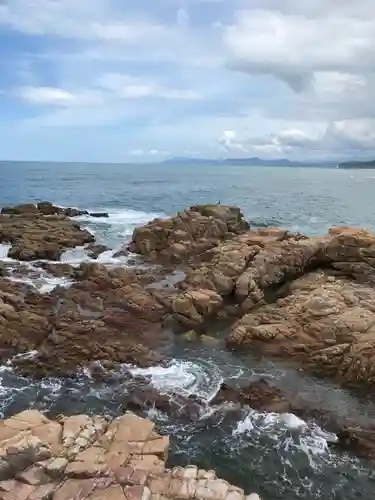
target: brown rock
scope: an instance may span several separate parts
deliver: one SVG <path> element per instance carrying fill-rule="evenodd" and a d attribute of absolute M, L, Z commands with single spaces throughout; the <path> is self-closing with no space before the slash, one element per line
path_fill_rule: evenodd
<path fill-rule="evenodd" d="M 52 500 L 85 500 L 95 490 L 96 484 L 96 479 L 68 479 L 54 492 Z"/>
<path fill-rule="evenodd" d="M 63 212 L 61 208 L 54 205 L 50 202 L 46 201 L 47 202 L 39 202 L 37 205 L 37 211 L 43 215 L 57 215 Z"/>
<path fill-rule="evenodd" d="M 8 256 L 15 259 L 27 261 L 40 259 L 55 260 L 59 259 L 64 250 L 92 242 L 95 238 L 86 230 L 82 229 L 75 223 L 66 217 L 58 215 L 46 217 L 36 214 L 26 215 L 22 214 L 8 216 L 0 215 L 0 242 L 11 243 L 12 247 L 9 251 Z"/>
<path fill-rule="evenodd" d="M 45 474 L 42 468 L 38 466 L 34 466 L 29 469 L 17 475 L 17 479 L 22 482 L 28 484 L 36 486 L 39 485 L 44 484 L 48 482 L 48 478 Z"/>
<path fill-rule="evenodd" d="M 28 215 L 37 214 L 38 210 L 37 206 L 31 203 L 26 203 L 28 204 L 22 204 L 11 207 L 3 207 L 1 211 L 2 214 L 13 215 Z"/>
<path fill-rule="evenodd" d="M 12 490 L 8 492 L 3 494 L 2 499 L 3 500 L 28 500 L 28 499 L 34 490 L 36 488 L 33 486 L 28 484 L 24 484 L 19 482 L 16 482 L 15 486 Z"/>
<path fill-rule="evenodd" d="M 31 494 L 28 498 L 28 500 L 50 500 L 52 497 L 53 493 L 57 487 L 57 485 L 53 483 L 49 483 L 49 484 L 42 485 L 36 488 Z"/>
<path fill-rule="evenodd" d="M 239 209 L 222 205 L 202 205 L 192 207 L 167 220 L 156 219 L 143 227 L 135 229 L 132 242 L 129 247 L 130 251 L 150 256 L 154 256 L 171 261 L 183 261 L 190 257 L 199 255 L 211 248 L 228 235 L 242 232 L 248 228 Z"/>
<path fill-rule="evenodd" d="M 88 478 L 108 476 L 109 474 L 109 470 L 106 464 L 100 463 L 96 463 L 92 461 L 84 461 L 86 462 L 78 461 L 74 461 L 67 466 L 65 470 L 65 475 L 69 478 L 83 479 Z"/>
<path fill-rule="evenodd" d="M 124 489 L 124 493 L 127 500 L 150 500 L 151 496 L 151 493 L 148 487 L 135 485 L 136 486 L 126 486 Z"/>
<path fill-rule="evenodd" d="M 68 464 L 68 460 L 66 458 L 62 457 L 58 457 L 56 458 L 52 458 L 46 465 L 44 469 L 45 473 L 49 476 L 54 479 L 56 479 L 62 476 Z"/>
<path fill-rule="evenodd" d="M 99 255 L 108 250 L 108 249 L 109 248 L 104 245 L 92 243 L 91 243 L 86 247 L 86 251 L 89 257 L 96 259 L 100 256 Z"/>

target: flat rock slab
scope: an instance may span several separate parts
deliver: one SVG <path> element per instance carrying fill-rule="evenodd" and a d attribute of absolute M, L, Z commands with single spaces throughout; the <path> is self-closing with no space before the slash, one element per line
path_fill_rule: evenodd
<path fill-rule="evenodd" d="M 244 491 L 218 478 L 214 472 L 201 470 L 194 466 L 178 467 L 172 470 L 166 469 L 165 462 L 168 454 L 169 440 L 168 436 L 161 436 L 155 431 L 153 422 L 128 413 L 111 421 L 102 418 L 83 415 L 62 418 L 53 422 L 37 411 L 29 410 L 0 422 L 0 500 L 149 500 L 160 498 L 187 500 L 246 500 Z"/>

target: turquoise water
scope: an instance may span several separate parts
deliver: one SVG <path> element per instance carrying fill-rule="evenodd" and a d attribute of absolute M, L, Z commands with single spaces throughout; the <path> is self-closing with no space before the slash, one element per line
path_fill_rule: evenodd
<path fill-rule="evenodd" d="M 0 205 L 46 200 L 63 205 L 110 212 L 110 219 L 82 220 L 96 235 L 98 239 L 115 249 L 130 237 L 134 227 L 158 215 L 169 215 L 189 205 L 208 202 L 230 203 L 240 206 L 253 226 L 282 226 L 312 234 L 322 233 L 333 225 L 349 224 L 375 229 L 375 170 L 361 171 L 303 168 L 263 168 L 236 166 L 146 165 L 49 164 L 1 163 L 0 168 Z M 290 416 L 259 414 L 245 408 L 241 413 L 219 412 L 212 419 L 209 413 L 197 422 L 190 424 L 171 420 L 160 414 L 152 414 L 162 431 L 172 435 L 173 447 L 170 458 L 171 465 L 189 462 L 217 469 L 220 475 L 245 488 L 247 492 L 256 491 L 266 500 L 373 498 L 375 476 L 372 464 L 329 451 L 326 434 L 311 423 L 305 424 Z M 164 390 L 188 391 L 208 399 L 223 378 L 239 384 L 265 375 L 279 385 L 296 391 L 328 408 L 332 403 L 343 412 L 362 419 L 375 413 L 372 401 L 358 401 L 353 395 L 330 384 L 310 377 L 305 377 L 282 364 L 249 355 L 240 357 L 226 351 L 223 346 L 198 350 L 177 343 L 170 354 L 174 359 L 167 368 L 148 373 L 154 384 Z M 120 412 L 125 387 L 121 376 L 110 384 L 95 384 L 86 373 L 69 380 L 49 379 L 32 383 L 15 375 L 8 365 L 0 368 L 0 409 L 3 415 L 9 415 L 30 406 L 40 408 L 54 414 L 75 412 Z M 83 254 L 72 252 L 69 259 L 78 263 Z"/>

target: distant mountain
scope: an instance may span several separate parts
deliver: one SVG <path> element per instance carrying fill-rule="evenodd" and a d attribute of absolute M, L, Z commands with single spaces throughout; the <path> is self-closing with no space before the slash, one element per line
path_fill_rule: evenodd
<path fill-rule="evenodd" d="M 326 167 L 333 166 L 333 163 L 312 162 L 292 161 L 284 158 L 269 160 L 256 157 L 248 158 L 236 158 L 214 159 L 191 158 L 183 157 L 175 157 L 162 161 L 163 164 L 180 164 L 209 165 L 222 165 L 253 166 L 262 166 L 285 167 L 285 166 L 292 167 L 309 167 L 307 166 Z"/>
<path fill-rule="evenodd" d="M 344 169 L 374 169 L 375 167 L 375 160 L 371 160 L 369 161 L 352 161 L 340 163 L 337 168 Z"/>

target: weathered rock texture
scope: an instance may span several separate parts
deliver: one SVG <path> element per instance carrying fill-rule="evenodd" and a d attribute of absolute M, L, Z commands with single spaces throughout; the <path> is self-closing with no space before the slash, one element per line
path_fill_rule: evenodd
<path fill-rule="evenodd" d="M 144 366 L 161 359 L 156 351 L 171 338 L 163 327 L 168 322 L 204 333 L 215 319 L 233 322 L 226 342 L 232 348 L 253 347 L 274 355 L 291 356 L 304 367 L 352 385 L 375 384 L 375 237 L 367 231 L 354 228 L 333 228 L 327 236 L 310 238 L 278 228 L 250 231 L 238 208 L 221 205 L 203 205 L 190 208 L 170 219 L 153 221 L 142 228 L 135 229 L 130 249 L 158 262 L 181 262 L 182 281 L 164 289 L 152 283 L 152 274 L 166 272 L 166 267 L 154 267 L 142 275 L 123 269 L 110 269 L 98 264 L 85 264 L 76 269 L 60 269 L 64 276 L 77 281 L 67 290 L 58 290 L 43 296 L 26 286 L 0 278 L 0 349 L 22 352 L 34 349 L 38 351 L 37 361 L 19 361 L 26 373 L 68 373 L 93 360 L 136 363 Z M 93 237 L 64 215 L 54 215 L 55 207 L 48 203 L 13 208 L 9 211 L 17 215 L 0 215 L 0 242 L 11 242 L 10 255 L 24 260 L 39 259 L 57 260 L 63 249 L 93 241 Z M 94 244 L 90 248 L 94 257 L 105 248 Z"/>
<path fill-rule="evenodd" d="M 151 257 L 175 262 L 184 261 L 194 256 L 198 256 L 214 246 L 224 239 L 249 229 L 239 208 L 221 205 L 198 205 L 189 208 L 169 220 L 155 219 L 143 227 L 135 229 L 132 241 L 129 247 L 130 251 Z"/>
<path fill-rule="evenodd" d="M 359 385 L 375 383 L 375 290 L 365 285 L 326 275 L 322 272 L 308 275 L 295 281 L 291 286 L 291 294 L 273 304 L 266 305 L 242 317 L 232 329 L 227 340 L 229 345 L 235 347 L 251 345 L 267 353 L 284 356 L 291 355 L 304 365 L 321 374 L 332 376 L 342 382 Z"/>
<path fill-rule="evenodd" d="M 142 274 L 140 280 L 136 273 L 120 269 L 109 270 L 105 267 L 97 264 L 82 264 L 75 272 L 76 283 L 67 289 L 58 289 L 49 294 L 41 295 L 28 286 L 0 278 L 0 348 L 5 356 L 11 353 L 38 350 L 35 358 L 18 359 L 13 362 L 26 374 L 35 375 L 58 374 L 62 375 L 76 373 L 77 369 L 95 360 L 132 363 L 140 366 L 148 366 L 160 361 L 161 357 L 156 349 L 170 338 L 162 327 L 162 319 L 166 310 L 142 284 Z"/>
<path fill-rule="evenodd" d="M 37 411 L 29 410 L 0 422 L 0 500 L 83 500 L 87 499 L 122 500 L 194 499 L 199 500 L 245 500 L 244 491 L 217 478 L 214 472 L 201 470 L 193 466 L 169 470 L 165 468 L 169 445 L 169 438 L 156 433 L 152 422 L 140 418 L 130 413 L 109 422 L 102 418 L 83 415 L 61 418 L 57 421 L 49 420 Z"/>
<path fill-rule="evenodd" d="M 366 230 L 342 227 L 332 229 L 327 236 L 312 238 L 292 234 L 280 229 L 241 232 L 226 239 L 211 240 L 211 247 L 200 254 L 199 260 L 189 264 L 185 278 L 179 286 L 181 291 L 166 298 L 164 303 L 173 313 L 175 319 L 187 328 L 200 328 L 214 319 L 241 317 L 229 334 L 227 342 L 230 347 L 253 346 L 271 354 L 294 357 L 301 363 L 319 373 L 332 376 L 341 382 L 354 385 L 373 384 L 375 380 L 375 237 Z M 153 221 L 145 230 L 147 234 L 158 234 L 158 226 L 162 223 Z M 163 249 L 170 249 L 170 244 L 164 240 Z M 173 219 L 165 222 L 173 227 Z"/>
<path fill-rule="evenodd" d="M 40 259 L 55 260 L 59 259 L 64 250 L 89 243 L 94 241 L 94 237 L 87 230 L 81 229 L 79 225 L 65 216 L 57 215 L 45 216 L 38 214 L 22 215 L 0 215 L 0 243 L 8 244 L 12 245 L 9 251 L 8 256 L 15 259 L 26 261 L 30 261 Z"/>

